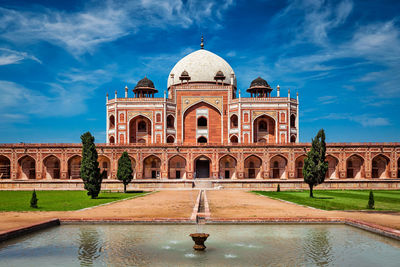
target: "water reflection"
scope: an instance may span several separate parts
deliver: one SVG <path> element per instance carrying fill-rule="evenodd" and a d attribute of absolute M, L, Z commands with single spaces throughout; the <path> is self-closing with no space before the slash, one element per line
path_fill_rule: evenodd
<path fill-rule="evenodd" d="M 304 241 L 303 249 L 305 250 L 306 259 L 310 260 L 314 265 L 319 266 L 327 266 L 331 263 L 333 258 L 332 252 L 332 248 L 330 242 L 330 235 L 327 229 L 320 229 L 316 230 L 311 228 L 306 234 Z"/>
<path fill-rule="evenodd" d="M 79 244 L 78 251 L 78 259 L 80 262 L 81 266 L 92 266 L 94 261 L 101 255 L 102 245 L 101 239 L 100 235 L 96 229 L 97 228 L 89 228 L 83 227 L 85 228 L 80 228 L 80 231 L 78 239 Z"/>

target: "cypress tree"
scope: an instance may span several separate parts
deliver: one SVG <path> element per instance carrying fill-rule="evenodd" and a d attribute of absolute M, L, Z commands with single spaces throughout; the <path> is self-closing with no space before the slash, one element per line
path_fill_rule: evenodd
<path fill-rule="evenodd" d="M 30 207 L 34 208 L 38 208 L 37 204 L 38 200 L 38 197 L 37 199 L 35 188 L 32 194 L 32 196 L 30 202 Z"/>
<path fill-rule="evenodd" d="M 367 207 L 368 209 L 372 209 L 376 208 L 374 206 L 374 195 L 372 191 L 373 190 L 370 190 L 369 197 L 369 199 Z"/>
<path fill-rule="evenodd" d="M 321 129 L 316 136 L 312 141 L 312 146 L 310 150 L 307 154 L 307 156 L 304 161 L 303 171 L 304 182 L 308 184 L 310 189 L 310 197 L 314 197 L 313 194 L 313 187 L 318 185 L 324 182 L 325 176 L 328 169 L 328 164 L 325 160 L 326 155 L 326 151 L 325 134 L 323 129 Z"/>
<path fill-rule="evenodd" d="M 94 142 L 94 138 L 89 132 L 85 132 L 81 137 L 83 147 L 82 148 L 82 159 L 80 173 L 82 179 L 84 183 L 84 188 L 88 191 L 87 193 L 92 199 L 97 197 L 100 192 L 101 184 L 104 174 L 100 174 L 100 170 L 98 160 L 98 156 Z"/>
<path fill-rule="evenodd" d="M 126 193 L 126 186 L 130 183 L 133 178 L 132 172 L 133 172 L 130 158 L 129 157 L 127 152 L 125 150 L 121 156 L 118 161 L 117 179 L 121 181 L 124 185 L 124 193 Z"/>
<path fill-rule="evenodd" d="M 280 184 L 278 184 L 277 187 L 277 192 L 280 192 Z"/>

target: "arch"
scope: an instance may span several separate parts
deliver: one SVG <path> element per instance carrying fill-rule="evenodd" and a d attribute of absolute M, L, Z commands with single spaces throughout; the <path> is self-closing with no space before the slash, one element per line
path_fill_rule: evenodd
<path fill-rule="evenodd" d="M 208 122 L 206 117 L 202 116 L 201 116 L 197 118 L 197 127 L 200 128 L 206 128 L 208 126 Z"/>
<path fill-rule="evenodd" d="M 111 162 L 109 158 L 107 156 L 103 155 L 99 155 L 98 158 L 99 166 L 101 175 L 102 174 L 104 170 L 105 174 L 104 178 L 108 179 L 111 178 Z"/>
<path fill-rule="evenodd" d="M 143 139 L 145 143 L 151 143 L 152 131 L 152 122 L 149 118 L 142 115 L 138 115 L 133 118 L 129 121 L 129 143 L 140 143 L 139 140 L 143 141 L 140 139 Z"/>
<path fill-rule="evenodd" d="M 276 122 L 274 118 L 266 114 L 262 114 L 258 116 L 253 120 L 253 142 L 256 143 L 260 140 L 261 140 L 265 139 L 267 143 L 275 143 L 276 133 Z"/>
<path fill-rule="evenodd" d="M 295 163 L 295 172 L 296 178 L 303 178 L 303 172 L 302 172 L 304 164 L 304 160 L 307 156 L 304 154 L 296 158 Z"/>
<path fill-rule="evenodd" d="M 132 173 L 133 179 L 136 179 L 136 161 L 133 157 L 129 156 L 129 157 L 131 161 Z"/>
<path fill-rule="evenodd" d="M 156 115 L 156 122 L 161 122 L 161 115 L 162 114 L 158 113 Z"/>
<path fill-rule="evenodd" d="M 167 143 L 174 143 L 175 141 L 175 140 L 174 136 L 170 135 L 167 137 Z"/>
<path fill-rule="evenodd" d="M 293 134 L 290 138 L 290 142 L 293 143 L 297 142 L 296 141 L 296 136 L 294 135 Z"/>
<path fill-rule="evenodd" d="M 210 170 L 211 160 L 209 157 L 202 155 L 203 156 L 199 156 L 194 160 L 195 164 L 195 178 L 209 178 L 210 176 Z"/>
<path fill-rule="evenodd" d="M 110 144 L 114 144 L 115 143 L 115 139 L 114 136 L 110 136 L 109 141 Z"/>
<path fill-rule="evenodd" d="M 220 143 L 222 139 L 222 127 L 221 129 L 222 114 L 219 110 L 212 105 L 202 101 L 191 106 L 185 110 L 182 114 L 181 133 L 182 134 L 181 139 L 186 144 L 191 144 L 196 143 L 199 136 L 203 135 L 207 138 L 209 143 Z M 205 117 L 208 126 L 197 126 L 198 120 L 206 122 L 200 117 Z M 200 125 L 205 125 L 205 123 L 200 123 Z M 210 124 L 213 127 L 209 127 Z"/>
<path fill-rule="evenodd" d="M 360 178 L 365 177 L 364 174 L 364 160 L 361 156 L 357 154 L 354 154 L 347 158 L 346 163 L 346 170 L 347 178 Z"/>
<path fill-rule="evenodd" d="M 167 116 L 167 128 L 172 129 L 176 128 L 175 127 L 175 117 L 171 114 Z"/>
<path fill-rule="evenodd" d="M 36 177 L 36 162 L 34 158 L 28 155 L 24 155 L 26 156 L 22 156 L 18 161 L 18 166 L 19 178 L 24 179 L 35 179 Z"/>
<path fill-rule="evenodd" d="M 233 156 L 229 155 L 224 155 L 226 156 L 221 157 L 219 161 L 219 177 L 226 179 L 235 179 L 236 177 L 236 171 L 237 161 Z"/>
<path fill-rule="evenodd" d="M 11 163 L 10 159 L 6 156 L 2 155 L 0 155 L 0 179 L 10 179 L 11 177 Z"/>
<path fill-rule="evenodd" d="M 280 155 L 275 155 L 275 156 L 271 158 L 270 162 L 271 170 L 271 176 L 269 177 L 276 178 L 281 178 L 279 179 L 287 178 L 287 169 L 286 171 L 287 165 L 287 160 L 284 156 Z"/>
<path fill-rule="evenodd" d="M 390 173 L 390 159 L 386 156 L 382 154 L 378 154 L 373 158 L 371 162 L 372 178 L 389 178 L 390 176 L 389 171 Z"/>
<path fill-rule="evenodd" d="M 230 128 L 235 129 L 233 128 L 238 128 L 238 116 L 235 114 L 233 114 L 230 118 Z"/>
<path fill-rule="evenodd" d="M 43 177 L 46 179 L 59 179 L 60 177 L 60 159 L 57 157 L 53 155 L 49 155 L 43 159 L 43 173 L 42 177 Z"/>
<path fill-rule="evenodd" d="M 109 129 L 114 129 L 115 127 L 115 119 L 114 115 L 110 115 L 109 118 Z"/>
<path fill-rule="evenodd" d="M 293 114 L 291 114 L 290 119 L 290 127 L 292 128 L 296 128 L 296 116 Z"/>
<path fill-rule="evenodd" d="M 233 144 L 237 144 L 238 142 L 238 137 L 236 135 L 232 135 L 230 138 L 230 142 Z"/>
<path fill-rule="evenodd" d="M 262 160 L 259 156 L 253 155 L 251 155 L 247 157 L 244 162 L 245 178 L 251 179 L 256 178 L 261 178 L 262 173 L 261 172 L 262 164 Z"/>
<path fill-rule="evenodd" d="M 143 178 L 146 179 L 159 179 L 160 177 L 161 162 L 160 158 L 154 155 L 150 155 L 143 160 Z"/>
<path fill-rule="evenodd" d="M 400 157 L 397 161 L 397 178 L 400 178 Z"/>
<path fill-rule="evenodd" d="M 68 178 L 71 179 L 77 179 L 81 178 L 80 175 L 80 170 L 82 157 L 78 155 L 73 155 L 75 156 L 70 157 L 68 161 Z"/>
<path fill-rule="evenodd" d="M 203 136 L 201 136 L 197 139 L 197 143 L 207 143 L 207 138 Z"/>
<path fill-rule="evenodd" d="M 169 179 L 185 179 L 186 177 L 186 159 L 183 157 L 179 155 L 174 155 L 176 156 L 171 157 L 168 162 L 168 166 L 169 170 L 168 171 L 169 175 Z"/>
<path fill-rule="evenodd" d="M 338 171 L 338 166 L 339 160 L 335 157 L 331 155 L 327 155 L 326 158 L 326 162 L 328 162 L 328 169 L 326 173 L 326 178 L 335 179 L 335 178 L 339 178 Z"/>

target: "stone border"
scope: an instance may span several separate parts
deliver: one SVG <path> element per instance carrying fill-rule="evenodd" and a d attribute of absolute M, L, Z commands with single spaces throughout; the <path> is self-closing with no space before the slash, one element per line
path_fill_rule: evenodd
<path fill-rule="evenodd" d="M 342 224 L 350 226 L 370 232 L 381 235 L 398 240 L 400 240 L 400 230 L 395 229 L 379 225 L 358 220 L 345 218 L 303 218 L 298 218 L 240 218 L 224 219 L 214 218 L 207 221 L 206 224 L 311 224 Z"/>
<path fill-rule="evenodd" d="M 192 219 L 182 218 L 161 218 L 139 219 L 117 219 L 113 218 L 95 219 L 85 219 L 74 218 L 70 219 L 67 219 L 59 221 L 61 225 L 87 224 L 196 224 L 196 221 L 190 220 Z"/>
<path fill-rule="evenodd" d="M 13 229 L 1 232 L 0 233 L 0 242 L 19 237 L 41 230 L 60 225 L 60 220 L 58 219 L 52 219 L 46 221 L 26 226 Z"/>

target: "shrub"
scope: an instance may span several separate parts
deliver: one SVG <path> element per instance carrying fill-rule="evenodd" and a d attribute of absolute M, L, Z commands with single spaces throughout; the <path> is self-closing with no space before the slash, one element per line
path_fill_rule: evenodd
<path fill-rule="evenodd" d="M 369 194 L 369 199 L 367 207 L 367 209 L 375 209 L 374 204 L 374 196 L 372 190 L 371 190 Z"/>
<path fill-rule="evenodd" d="M 38 198 L 37 198 L 35 190 L 34 190 L 32 194 L 32 196 L 30 202 L 30 207 L 34 208 L 38 208 L 37 204 L 38 200 Z"/>

